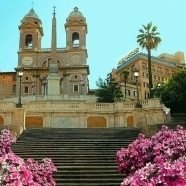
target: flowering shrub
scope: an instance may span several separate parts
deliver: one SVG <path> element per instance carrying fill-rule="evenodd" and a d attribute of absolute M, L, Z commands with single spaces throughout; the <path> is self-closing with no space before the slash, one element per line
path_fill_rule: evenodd
<path fill-rule="evenodd" d="M 169 130 L 167 126 L 163 126 L 161 130 L 151 138 L 147 138 L 142 134 L 139 135 L 137 140 L 136 140 L 127 147 L 129 148 L 123 148 L 117 152 L 116 157 L 118 165 L 118 169 L 120 173 L 124 175 L 124 179 L 120 186 L 170 186 L 182 186 L 186 185 L 186 131 L 181 126 L 177 126 L 176 130 Z"/>
<path fill-rule="evenodd" d="M 0 136 L 0 156 L 5 155 L 7 153 L 12 153 L 11 147 L 10 147 L 12 143 L 15 143 L 15 140 L 11 134 L 10 131 L 5 129 L 6 130 L 2 130 Z"/>
<path fill-rule="evenodd" d="M 46 158 L 42 160 L 43 162 L 39 164 L 38 162 L 31 158 L 26 161 L 25 161 L 21 158 L 13 153 L 10 147 L 11 144 L 15 142 L 15 140 L 9 131 L 5 129 L 5 130 L 1 131 L 0 140 L 0 185 L 9 186 L 55 186 L 56 184 L 52 177 L 52 173 L 56 171 L 58 171 L 57 170 L 51 160 L 52 159 Z"/>
<path fill-rule="evenodd" d="M 51 160 L 52 159 L 47 158 L 43 159 L 43 163 L 41 163 L 39 164 L 38 162 L 31 158 L 29 158 L 26 163 L 27 165 L 28 170 L 30 170 L 32 174 L 33 178 L 34 181 L 40 185 L 47 186 L 51 186 L 55 185 L 55 183 L 51 175 L 52 175 L 53 172 L 57 171 L 56 167 L 54 165 Z"/>
<path fill-rule="evenodd" d="M 15 186 L 27 185 L 32 186 L 38 186 L 38 184 L 37 183 L 33 181 L 33 177 L 31 172 L 28 170 L 26 165 L 23 159 L 19 157 L 12 153 L 8 153 L 0 157 L 0 163 L 1 167 L 0 174 L 0 185 Z"/>

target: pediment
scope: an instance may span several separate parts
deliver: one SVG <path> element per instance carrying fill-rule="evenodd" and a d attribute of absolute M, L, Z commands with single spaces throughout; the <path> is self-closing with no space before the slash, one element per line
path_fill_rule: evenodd
<path fill-rule="evenodd" d="M 68 25 L 73 26 L 80 26 L 85 25 L 87 24 L 83 22 L 85 21 L 77 20 L 71 20 L 73 21 L 69 21 L 65 24 L 67 25 L 70 26 Z"/>
<path fill-rule="evenodd" d="M 27 23 L 22 24 L 18 27 L 21 28 L 29 28 L 27 27 L 32 28 L 40 28 L 40 26 L 34 23 L 31 23 L 29 22 Z"/>

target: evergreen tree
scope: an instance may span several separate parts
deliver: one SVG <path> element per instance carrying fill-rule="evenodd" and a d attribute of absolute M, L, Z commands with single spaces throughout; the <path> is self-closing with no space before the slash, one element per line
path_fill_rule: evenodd
<path fill-rule="evenodd" d="M 121 91 L 119 85 L 112 76 L 111 72 L 110 74 L 109 72 L 107 75 L 107 78 L 104 80 L 100 78 L 98 80 L 96 83 L 96 84 L 98 88 L 96 92 L 96 96 L 98 97 L 97 100 L 97 102 L 99 102 L 112 103 L 116 101 L 121 100 L 121 99 L 123 96 Z"/>

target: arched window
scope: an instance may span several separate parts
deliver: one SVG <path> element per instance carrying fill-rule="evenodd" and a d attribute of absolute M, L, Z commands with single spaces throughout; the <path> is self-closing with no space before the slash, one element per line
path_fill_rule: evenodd
<path fill-rule="evenodd" d="M 75 47 L 79 47 L 79 33 L 75 32 L 72 34 L 72 46 Z"/>
<path fill-rule="evenodd" d="M 33 45 L 33 39 L 31 34 L 27 34 L 25 40 L 25 49 L 32 49 Z"/>
<path fill-rule="evenodd" d="M 51 62 L 51 58 L 49 58 L 45 59 L 41 64 L 43 64 L 40 66 L 45 67 L 50 67 Z M 61 67 L 62 66 L 62 62 L 61 61 L 57 59 L 57 63 L 58 67 Z"/>

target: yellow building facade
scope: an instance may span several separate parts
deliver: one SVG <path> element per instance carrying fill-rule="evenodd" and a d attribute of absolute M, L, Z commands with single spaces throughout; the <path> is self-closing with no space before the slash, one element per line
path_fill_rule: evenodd
<path fill-rule="evenodd" d="M 138 82 L 139 92 L 139 99 L 142 100 L 148 99 L 149 95 L 149 91 L 148 66 L 148 58 L 147 54 L 139 52 L 139 48 L 137 48 L 131 52 L 120 60 L 118 64 L 117 68 L 112 70 L 112 74 L 116 81 L 120 83 L 121 90 L 124 96 L 125 94 L 125 90 L 124 83 L 121 78 L 121 74 L 123 70 L 128 70 L 130 73 L 128 77 L 127 83 L 126 86 L 126 97 L 132 100 L 135 100 L 137 96 L 137 92 L 136 79 L 134 75 L 134 71 L 136 68 L 139 72 Z M 185 66 L 184 53 L 182 52 L 177 52 L 174 54 L 168 54 L 164 53 L 160 55 L 157 57 L 152 56 L 151 59 L 152 78 L 153 84 L 154 85 L 160 84 L 167 80 L 177 71 L 184 68 Z"/>

